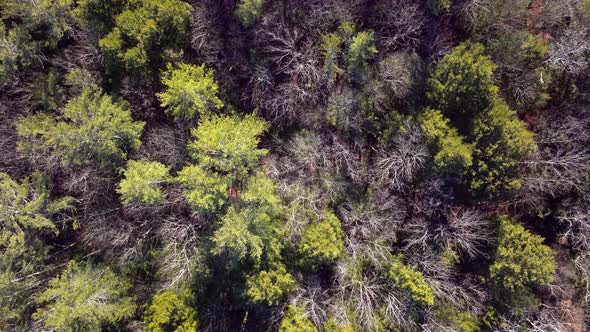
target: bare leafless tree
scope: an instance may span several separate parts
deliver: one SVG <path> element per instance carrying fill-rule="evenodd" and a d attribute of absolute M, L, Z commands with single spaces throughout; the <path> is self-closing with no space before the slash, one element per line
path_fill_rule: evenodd
<path fill-rule="evenodd" d="M 425 165 L 429 155 L 423 136 L 419 128 L 414 125 L 409 125 L 406 132 L 396 137 L 391 148 L 384 148 L 378 151 L 376 159 L 373 166 L 372 177 L 374 182 L 379 185 L 386 185 L 395 190 L 401 191 L 415 178 Z"/>
<path fill-rule="evenodd" d="M 425 9 L 417 2 L 406 0 L 383 0 L 376 2 L 371 11 L 371 25 L 375 30 L 377 34 L 377 41 L 382 49 L 393 49 L 403 47 L 414 47 L 418 45 L 424 26 L 426 22 L 424 12 Z"/>
<path fill-rule="evenodd" d="M 588 55 L 590 51 L 590 41 L 588 37 L 588 32 L 586 29 L 578 28 L 568 28 L 551 45 L 551 51 L 547 63 L 552 67 L 559 71 L 561 71 L 574 76 L 582 73 L 588 66 Z"/>
<path fill-rule="evenodd" d="M 462 7 L 462 15 L 468 29 L 481 36 L 489 36 L 495 33 L 500 34 L 524 29 L 527 23 L 529 0 L 470 0 Z"/>

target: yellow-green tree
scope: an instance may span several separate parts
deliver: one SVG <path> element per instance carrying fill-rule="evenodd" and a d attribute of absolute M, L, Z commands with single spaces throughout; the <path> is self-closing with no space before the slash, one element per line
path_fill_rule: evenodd
<path fill-rule="evenodd" d="M 166 88 L 163 92 L 158 94 L 162 106 L 167 108 L 177 120 L 186 120 L 195 119 L 202 116 L 208 116 L 214 111 L 223 107 L 223 103 L 217 96 L 219 89 L 214 77 L 213 70 L 206 68 L 204 64 L 200 66 L 182 63 L 175 67 L 169 64 L 166 71 L 162 75 L 162 82 Z"/>
<path fill-rule="evenodd" d="M 499 218 L 500 227 L 499 242 L 495 255 L 494 262 L 489 268 L 490 278 L 495 286 L 499 287 L 509 292 L 515 292 L 524 288 L 548 284 L 553 281 L 556 266 L 552 250 L 548 246 L 543 244 L 544 240 L 541 236 L 535 235 L 526 230 L 523 226 L 513 223 L 508 217 L 504 216 Z"/>
<path fill-rule="evenodd" d="M 152 298 L 151 302 L 144 314 L 145 329 L 149 332 L 166 332 L 170 331 L 177 332 L 196 332 L 198 327 L 197 314 L 196 310 L 191 305 L 191 294 L 189 290 L 172 291 L 168 290 L 156 295 Z"/>
<path fill-rule="evenodd" d="M 181 53 L 188 40 L 188 33 L 192 7 L 187 3 L 181 0 L 136 0 L 128 2 L 128 6 L 116 17 L 114 27 L 98 44 L 108 57 L 128 71 L 133 72 L 144 72 L 161 68 L 165 63 Z"/>
<path fill-rule="evenodd" d="M 333 263 L 342 255 L 344 248 L 344 241 L 343 237 L 344 233 L 340 221 L 333 212 L 326 212 L 323 220 L 313 223 L 304 230 L 297 247 L 297 252 L 300 257 L 300 264 L 303 266 L 312 270 L 316 270 L 320 267 Z"/>
<path fill-rule="evenodd" d="M 155 204 L 164 200 L 165 196 L 161 189 L 161 185 L 166 183 L 171 180 L 168 167 L 158 162 L 151 162 L 142 160 L 138 161 L 131 160 L 127 163 L 127 167 L 123 172 L 123 178 L 120 182 L 117 191 L 121 195 L 122 203 L 127 204 L 134 203 Z"/>
<path fill-rule="evenodd" d="M 279 328 L 279 332 L 318 332 L 318 329 L 314 325 L 309 319 L 306 314 L 304 308 L 297 306 L 293 305 L 289 305 L 282 320 Z"/>
<path fill-rule="evenodd" d="M 20 137 L 19 149 L 24 152 L 42 152 L 63 157 L 66 164 L 75 166 L 86 165 L 94 162 L 103 168 L 111 168 L 119 166 L 127 157 L 128 152 L 138 147 L 141 143 L 139 138 L 144 126 L 143 122 L 133 121 L 128 102 L 116 100 L 96 90 L 87 88 L 78 96 L 68 102 L 61 116 L 55 116 L 45 113 L 40 113 L 20 119 L 17 124 L 17 130 Z"/>
<path fill-rule="evenodd" d="M 425 281 L 421 273 L 403 262 L 401 256 L 397 256 L 392 262 L 388 273 L 388 277 L 395 286 L 408 293 L 409 297 L 417 302 L 426 305 L 433 305 L 435 300 L 433 290 Z"/>
<path fill-rule="evenodd" d="M 128 282 L 117 275 L 109 268 L 98 267 L 70 260 L 65 271 L 59 276 L 49 281 L 49 288 L 36 296 L 36 301 L 40 306 L 33 316 L 41 321 L 46 328 L 56 330 L 68 332 L 81 331 L 100 331 L 105 324 L 115 324 L 132 316 L 135 311 L 134 299 L 128 296 L 127 293 L 131 286 Z"/>

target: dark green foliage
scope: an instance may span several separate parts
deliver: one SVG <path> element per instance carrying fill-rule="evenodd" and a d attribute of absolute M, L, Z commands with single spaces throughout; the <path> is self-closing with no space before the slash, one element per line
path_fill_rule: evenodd
<path fill-rule="evenodd" d="M 70 29 L 69 19 L 71 10 L 74 4 L 74 0 L 59 0 L 55 1 L 49 0 L 4 0 L 0 5 L 3 19 L 12 19 L 19 20 L 23 28 L 32 35 L 38 36 L 39 46 L 50 49 L 55 48 L 65 35 Z"/>
<path fill-rule="evenodd" d="M 27 297 L 31 296 L 35 284 L 39 281 L 36 275 L 43 267 L 48 247 L 43 241 L 43 237 L 58 233 L 59 227 L 50 219 L 55 215 L 72 208 L 74 199 L 70 197 L 57 200 L 53 200 L 49 198 L 47 178 L 38 172 L 26 178 L 20 184 L 5 173 L 0 173 L 0 320 L 0 329 L 7 329 L 12 324 L 16 325 L 29 305 Z"/>
<path fill-rule="evenodd" d="M 451 0 L 428 0 L 430 1 L 428 3 L 430 7 L 433 14 L 438 16 L 446 13 L 450 10 L 451 4 Z"/>
<path fill-rule="evenodd" d="M 105 33 L 109 31 L 115 23 L 116 16 L 124 10 L 128 1 L 124 0 L 111 0 L 107 1 L 101 0 L 77 0 L 77 7 L 72 12 L 74 17 L 78 19 L 83 26 L 90 29 L 95 29 L 102 33 Z"/>
<path fill-rule="evenodd" d="M 35 299 L 41 306 L 35 314 L 35 318 L 41 320 L 46 328 L 64 331 L 98 331 L 105 324 L 114 324 L 132 316 L 135 310 L 135 306 L 133 298 L 125 296 L 131 285 L 108 268 L 94 267 L 89 264 L 80 264 L 75 261 L 71 261 L 64 272 L 59 276 L 49 281 L 49 288 L 39 294 Z"/>
<path fill-rule="evenodd" d="M 144 320 L 146 331 L 151 332 L 165 332 L 169 331 L 178 332 L 196 332 L 198 327 L 196 315 L 196 310 L 190 305 L 191 301 L 191 295 L 189 290 L 182 290 L 180 291 L 165 291 L 153 297 L 150 305 L 144 313 Z"/>
<path fill-rule="evenodd" d="M 188 41 L 188 30 L 191 11 L 191 6 L 186 2 L 179 0 L 135 0 L 129 2 L 128 7 L 116 17 L 114 26 L 110 33 L 100 40 L 99 45 L 109 57 L 129 72 L 143 72 L 160 68 L 166 62 L 178 56 Z"/>
<path fill-rule="evenodd" d="M 0 20 L 0 86 L 10 81 L 17 71 L 30 66 L 34 61 L 36 53 L 36 46 L 31 40 L 30 34 L 21 26 L 16 26 L 11 29 L 7 28 Z"/>
<path fill-rule="evenodd" d="M 63 111 L 63 115 L 56 117 L 46 113 L 41 113 L 23 118 L 17 124 L 18 133 L 21 138 L 19 145 L 20 150 L 27 153 L 42 152 L 62 156 L 66 164 L 76 166 L 89 164 L 95 161 L 101 168 L 110 168 L 118 166 L 126 159 L 128 152 L 138 147 L 141 143 L 139 137 L 145 123 L 132 120 L 128 102 L 115 100 L 111 97 L 95 90 L 85 89 L 81 95 L 69 101 Z"/>
<path fill-rule="evenodd" d="M 248 27 L 255 23 L 261 15 L 266 0 L 240 0 L 237 6 L 235 13 L 241 22 L 244 27 Z"/>
<path fill-rule="evenodd" d="M 446 116 L 450 118 L 461 134 L 466 134 L 469 129 L 469 121 L 490 106 L 495 98 L 498 91 L 492 80 L 493 72 L 496 67 L 489 57 L 485 55 L 483 44 L 466 42 L 457 47 L 440 61 L 434 71 L 428 83 L 429 87 L 427 97 L 433 109 L 439 110 Z"/>
<path fill-rule="evenodd" d="M 517 118 L 515 112 L 511 110 L 505 102 L 498 100 L 489 111 L 475 119 L 473 136 L 475 143 L 473 157 L 473 165 L 469 172 L 470 189 L 477 196 L 492 198 L 512 193 L 520 188 L 520 161 L 526 158 L 536 150 L 533 133 L 527 130 L 525 124 Z"/>

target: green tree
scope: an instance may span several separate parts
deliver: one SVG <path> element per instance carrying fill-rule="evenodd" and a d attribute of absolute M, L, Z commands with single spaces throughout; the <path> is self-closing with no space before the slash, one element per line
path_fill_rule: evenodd
<path fill-rule="evenodd" d="M 122 203 L 127 204 L 136 202 L 150 205 L 160 202 L 166 198 L 160 187 L 161 184 L 166 183 L 170 180 L 169 169 L 170 168 L 158 162 L 140 161 L 131 160 L 127 163 L 127 167 L 123 172 L 124 179 L 120 183 L 117 192 L 122 195 Z"/>
<path fill-rule="evenodd" d="M 268 124 L 262 119 L 249 115 L 242 118 L 231 116 L 214 116 L 201 120 L 197 128 L 193 130 L 192 134 L 195 139 L 188 144 L 189 154 L 203 169 L 214 171 L 228 176 L 236 180 L 242 179 L 251 170 L 256 168 L 260 158 L 269 152 L 265 149 L 259 149 L 258 145 L 260 141 L 259 136 L 267 130 Z"/>
<path fill-rule="evenodd" d="M 395 286 L 407 292 L 411 298 L 417 302 L 427 305 L 433 305 L 435 300 L 433 290 L 425 281 L 421 273 L 417 271 L 403 262 L 401 256 L 399 256 L 394 259 L 388 272 L 388 276 Z"/>
<path fill-rule="evenodd" d="M 284 232 L 282 221 L 284 210 L 274 184 L 267 176 L 260 172 L 248 178 L 245 184 L 245 189 L 240 197 L 240 201 L 229 207 L 227 213 L 222 219 L 221 226 L 215 231 L 213 239 L 214 245 L 212 252 L 218 255 L 226 252 L 237 261 L 249 260 L 256 266 L 266 262 L 274 262 L 279 260 L 283 242 Z"/>
<path fill-rule="evenodd" d="M 432 108 L 439 110 L 450 119 L 454 126 L 459 129 L 460 134 L 466 135 L 470 128 L 470 120 L 475 116 L 486 110 L 496 97 L 499 88 L 493 84 L 492 78 L 495 65 L 488 56 L 484 54 L 484 46 L 478 43 L 464 42 L 443 58 L 436 67 L 428 83 L 427 97 Z"/>
<path fill-rule="evenodd" d="M 299 307 L 294 305 L 289 305 L 285 314 L 282 320 L 279 328 L 279 332 L 318 332 L 318 329 L 314 325 L 309 319 L 306 314 L 304 308 Z"/>
<path fill-rule="evenodd" d="M 46 113 L 41 113 L 20 119 L 17 124 L 17 130 L 20 137 L 19 149 L 24 152 L 46 152 L 63 156 L 66 163 L 73 166 L 85 165 L 92 161 L 96 161 L 100 167 L 107 168 L 120 165 L 127 158 L 127 152 L 136 148 L 141 144 L 139 137 L 145 123 L 133 121 L 128 103 L 124 101 L 114 101 L 112 97 L 90 89 L 85 89 L 81 95 L 68 102 L 61 116 L 55 117 Z"/>
<path fill-rule="evenodd" d="M 208 171 L 197 165 L 187 165 L 177 175 L 176 180 L 182 185 L 184 196 L 191 205 L 201 210 L 210 212 L 215 211 L 224 206 L 229 196 L 229 189 L 232 182 L 228 182 L 227 178 L 217 173 Z"/>
<path fill-rule="evenodd" d="M 177 120 L 185 120 L 194 119 L 204 115 L 208 116 L 212 111 L 217 110 L 223 107 L 223 103 L 217 96 L 219 88 L 214 79 L 214 74 L 213 70 L 206 68 L 204 64 L 200 66 L 182 63 L 176 68 L 169 64 L 166 71 L 162 74 L 162 82 L 165 87 L 165 91 L 158 94 L 162 106 L 168 108 Z"/>
<path fill-rule="evenodd" d="M 48 248 L 42 239 L 52 234 L 57 234 L 58 229 L 51 218 L 60 213 L 72 208 L 74 199 L 70 197 L 54 200 L 49 198 L 47 178 L 40 173 L 35 173 L 31 176 L 24 178 L 20 184 L 11 178 L 8 174 L 0 172 L 0 330 L 10 330 L 9 325 L 17 322 L 21 319 L 24 312 L 30 305 L 29 300 L 35 285 L 39 281 L 35 274 L 43 268 Z"/>
<path fill-rule="evenodd" d="M 497 287 L 509 292 L 516 292 L 524 288 L 548 284 L 553 281 L 556 265 L 551 248 L 543 244 L 544 240 L 541 236 L 532 234 L 520 225 L 513 223 L 507 216 L 499 217 L 500 229 L 498 246 L 495 254 L 494 263 L 489 267 L 490 278 L 493 284 Z"/>
<path fill-rule="evenodd" d="M 255 23 L 262 14 L 263 8 L 265 4 L 265 0 L 241 0 L 238 4 L 236 9 L 235 14 L 239 19 L 244 27 L 248 27 Z"/>
<path fill-rule="evenodd" d="M 550 44 L 541 37 L 527 32 L 520 32 L 501 36 L 497 39 L 490 41 L 488 50 L 497 66 L 495 73 L 496 80 L 502 89 L 502 94 L 510 105 L 520 111 L 525 111 L 544 107 L 550 98 L 547 91 L 552 81 L 551 71 L 545 68 L 545 63 L 550 51 Z"/>
<path fill-rule="evenodd" d="M 350 74 L 357 78 L 366 76 L 368 69 L 368 63 L 374 56 L 378 52 L 375 46 L 374 32 L 370 30 L 366 31 L 358 32 L 352 39 L 348 45 L 346 57 L 345 55 L 348 72 Z"/>
<path fill-rule="evenodd" d="M 151 303 L 144 314 L 144 320 L 146 331 L 151 332 L 196 332 L 198 327 L 197 316 L 196 310 L 190 305 L 191 299 L 191 293 L 187 290 L 179 291 L 164 291 L 153 297 Z"/>
<path fill-rule="evenodd" d="M 151 69 L 155 70 L 162 67 L 165 63 L 178 55 L 188 41 L 189 25 L 191 14 L 191 5 L 181 0 L 135 0 L 129 2 L 129 6 L 116 17 L 114 27 L 99 43 L 100 48 L 112 59 L 128 71 L 144 72 Z"/>
<path fill-rule="evenodd" d="M 420 117 L 420 122 L 422 130 L 427 139 L 435 150 L 434 161 L 435 166 L 440 170 L 452 173 L 457 173 L 461 174 L 472 165 L 472 159 L 473 147 L 464 142 L 464 138 L 460 136 L 455 128 L 450 127 L 448 118 L 447 120 L 439 110 L 427 109 Z"/>
<path fill-rule="evenodd" d="M 30 34 L 25 29 L 18 25 L 15 25 L 12 29 L 8 29 L 0 20 L 0 85 L 9 82 L 13 77 L 16 72 L 31 65 L 36 56 L 37 49 L 36 45 L 32 42 Z"/>
<path fill-rule="evenodd" d="M 126 318 L 130 318 L 135 313 L 135 306 L 133 298 L 125 296 L 131 285 L 108 268 L 93 267 L 89 264 L 80 264 L 75 261 L 71 261 L 64 272 L 59 276 L 49 281 L 49 288 L 37 296 L 36 300 L 42 307 L 33 315 L 35 319 L 40 319 L 46 328 L 62 331 L 99 331 L 104 324 L 115 324 Z"/>
<path fill-rule="evenodd" d="M 460 310 L 456 307 L 450 304 L 441 304 L 436 306 L 432 312 L 434 318 L 438 324 L 456 332 L 474 332 L 479 331 L 479 322 L 478 317 L 469 312 Z"/>
<path fill-rule="evenodd" d="M 297 252 L 300 257 L 301 265 L 316 271 L 319 267 L 333 263 L 342 255 L 344 248 L 343 230 L 340 221 L 333 212 L 325 212 L 325 216 L 323 220 L 312 224 L 305 229 L 298 244 Z"/>
<path fill-rule="evenodd" d="M 58 44 L 70 27 L 68 22 L 70 17 L 70 12 L 74 4 L 74 0 L 3 0 L 0 4 L 0 9 L 3 18 L 19 21 L 21 26 L 30 34 L 36 36 L 40 46 L 51 49 L 56 48 Z"/>
<path fill-rule="evenodd" d="M 256 304 L 263 304 L 271 306 L 279 304 L 284 299 L 286 294 L 294 290 L 295 290 L 295 279 L 286 270 L 285 266 L 282 264 L 274 264 L 269 270 L 263 270 L 248 276 L 246 284 L 247 284 L 246 294 L 250 301 Z"/>
<path fill-rule="evenodd" d="M 451 0 L 428 0 L 430 1 L 428 3 L 430 7 L 433 14 L 437 16 L 447 13 L 450 9 L 451 5 Z"/>
<path fill-rule="evenodd" d="M 339 60 L 342 48 L 343 38 L 339 34 L 335 33 L 330 33 L 322 36 L 322 41 L 321 46 L 322 54 L 324 58 L 324 71 L 330 84 L 334 83 L 337 77 L 344 72 L 339 66 Z"/>
<path fill-rule="evenodd" d="M 526 125 L 522 122 L 503 100 L 498 99 L 490 109 L 480 116 L 476 117 L 474 125 L 473 139 L 475 142 L 472 166 L 468 174 L 468 179 L 471 191 L 476 197 L 493 198 L 500 197 L 515 192 L 520 186 L 520 175 L 521 169 L 520 162 L 536 150 L 536 145 L 533 133 L 526 129 Z"/>
<path fill-rule="evenodd" d="M 108 32 L 115 24 L 115 17 L 124 10 L 128 1 L 124 0 L 111 0 L 107 1 L 101 0 L 77 0 L 77 7 L 72 12 L 73 16 L 85 27 L 97 31 L 102 34 Z"/>

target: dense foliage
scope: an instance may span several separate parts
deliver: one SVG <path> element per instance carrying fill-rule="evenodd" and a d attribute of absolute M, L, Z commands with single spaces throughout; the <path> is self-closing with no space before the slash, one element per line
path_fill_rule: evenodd
<path fill-rule="evenodd" d="M 143 331 L 444 332 L 576 332 L 590 329 L 590 0 L 59 0 L 0 0 L 0 331 Z"/>

